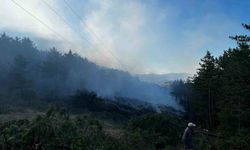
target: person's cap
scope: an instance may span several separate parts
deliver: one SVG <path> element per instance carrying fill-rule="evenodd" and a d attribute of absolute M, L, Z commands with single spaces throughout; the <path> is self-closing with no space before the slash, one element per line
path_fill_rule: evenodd
<path fill-rule="evenodd" d="M 188 122 L 188 127 L 196 127 L 196 125 L 194 123 L 190 122 L 189 124 Z"/>

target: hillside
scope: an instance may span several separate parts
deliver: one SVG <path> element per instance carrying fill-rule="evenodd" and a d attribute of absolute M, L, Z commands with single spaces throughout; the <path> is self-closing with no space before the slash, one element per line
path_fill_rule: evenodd
<path fill-rule="evenodd" d="M 135 99 L 154 104 L 162 104 L 171 106 L 178 109 L 178 106 L 170 95 L 170 89 L 162 88 L 160 86 L 140 81 L 138 78 L 132 76 L 127 72 L 112 69 L 99 66 L 89 61 L 85 58 L 80 57 L 77 53 L 73 53 L 71 50 L 67 53 L 63 54 L 59 52 L 56 48 L 52 48 L 49 50 L 38 50 L 30 39 L 26 38 L 21 39 L 10 37 L 3 33 L 0 38 L 0 51 L 2 55 L 0 55 L 0 92 L 3 94 L 19 93 L 28 92 L 31 97 L 33 96 L 46 99 L 47 98 L 68 97 L 66 96 L 74 95 L 77 90 L 86 90 L 91 92 L 95 92 L 97 96 L 112 99 L 116 97 L 122 97 L 130 99 Z"/>

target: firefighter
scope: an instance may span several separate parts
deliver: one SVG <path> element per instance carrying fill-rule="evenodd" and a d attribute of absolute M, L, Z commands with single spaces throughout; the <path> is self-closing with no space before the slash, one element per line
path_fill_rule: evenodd
<path fill-rule="evenodd" d="M 184 144 L 184 149 L 187 150 L 193 150 L 194 148 L 192 142 L 192 137 L 194 130 L 194 129 L 196 126 L 194 123 L 190 122 L 185 130 L 182 137 L 182 140 Z"/>

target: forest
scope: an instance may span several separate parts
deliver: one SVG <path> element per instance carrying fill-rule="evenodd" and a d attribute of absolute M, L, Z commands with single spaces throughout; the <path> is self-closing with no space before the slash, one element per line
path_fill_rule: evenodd
<path fill-rule="evenodd" d="M 215 57 L 208 51 L 201 60 L 196 74 L 185 81 L 180 80 L 174 81 L 171 85 L 171 95 L 176 99 L 176 105 L 172 100 L 156 107 L 157 99 L 161 99 L 165 96 L 170 97 L 164 90 L 170 90 L 142 82 L 128 73 L 113 69 L 107 69 L 99 66 L 71 51 L 62 55 L 55 47 L 47 51 L 37 49 L 34 43 L 28 38 L 13 38 L 3 33 L 0 38 L 0 149 L 5 150 L 81 150 L 97 150 L 152 150 L 157 149 L 174 150 L 183 148 L 181 137 L 188 122 L 194 122 L 197 126 L 193 143 L 197 149 L 208 150 L 244 150 L 250 148 L 250 100 L 250 53 L 249 36 L 245 35 L 229 36 L 238 46 L 224 51 L 223 55 Z M 250 24 L 242 24 L 246 30 L 250 32 Z"/>

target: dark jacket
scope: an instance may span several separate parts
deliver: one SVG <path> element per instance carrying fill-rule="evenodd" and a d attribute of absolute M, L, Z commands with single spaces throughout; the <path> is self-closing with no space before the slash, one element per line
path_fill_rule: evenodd
<path fill-rule="evenodd" d="M 182 138 L 182 140 L 185 146 L 185 148 L 192 148 L 193 147 L 192 144 L 192 129 L 189 127 L 187 127 L 184 132 Z"/>

